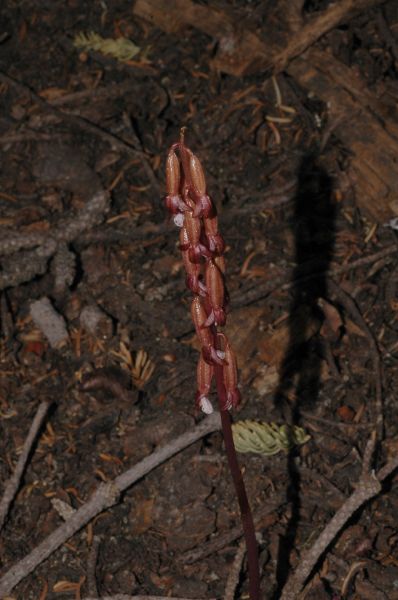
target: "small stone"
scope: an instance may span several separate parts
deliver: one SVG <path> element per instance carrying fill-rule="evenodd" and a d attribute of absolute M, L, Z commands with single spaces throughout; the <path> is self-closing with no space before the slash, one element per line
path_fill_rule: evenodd
<path fill-rule="evenodd" d="M 47 297 L 44 297 L 30 304 L 30 314 L 35 324 L 42 332 L 48 340 L 51 347 L 59 347 L 65 343 L 69 337 L 64 318 L 56 311 Z"/>
<path fill-rule="evenodd" d="M 80 322 L 82 327 L 89 333 L 94 336 L 100 337 L 104 339 L 108 339 L 112 336 L 113 330 L 113 326 L 112 319 L 96 305 L 90 305 L 83 308 L 80 314 Z"/>

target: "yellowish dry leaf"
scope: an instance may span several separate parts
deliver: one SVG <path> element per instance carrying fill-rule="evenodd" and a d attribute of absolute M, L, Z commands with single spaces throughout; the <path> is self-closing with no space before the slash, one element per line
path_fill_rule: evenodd
<path fill-rule="evenodd" d="M 82 32 L 76 35 L 73 43 L 75 47 L 85 51 L 95 51 L 112 57 L 122 62 L 130 60 L 136 56 L 140 51 L 141 49 L 130 40 L 122 37 L 116 39 L 110 38 L 104 38 L 93 31 L 86 34 Z"/>

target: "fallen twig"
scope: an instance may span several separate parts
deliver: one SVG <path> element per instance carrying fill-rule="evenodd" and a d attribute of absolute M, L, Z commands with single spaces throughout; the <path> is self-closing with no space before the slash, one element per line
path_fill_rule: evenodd
<path fill-rule="evenodd" d="M 91 596 L 95 598 L 99 598 L 96 576 L 96 572 L 98 556 L 100 544 L 101 539 L 97 536 L 94 536 L 88 558 L 87 563 L 87 582 L 88 592 Z"/>
<path fill-rule="evenodd" d="M 296 15 L 292 22 L 291 11 L 286 11 L 286 19 L 295 30 L 284 47 L 267 44 L 255 33 L 246 28 L 239 27 L 238 20 L 216 8 L 205 6 L 191 0 L 182 0 L 172 4 L 166 0 L 137 0 L 133 10 L 135 15 L 144 18 L 163 30 L 174 32 L 188 25 L 196 28 L 221 41 L 213 64 L 218 70 L 237 76 L 267 70 L 277 72 L 282 71 L 291 60 L 301 54 L 329 31 L 365 10 L 381 5 L 387 0 L 341 0 L 331 5 L 314 18 L 309 19 L 299 28 L 300 10 L 296 11 Z"/>
<path fill-rule="evenodd" d="M 298 278 L 292 279 L 292 270 L 289 270 L 281 275 L 269 279 L 263 283 L 256 282 L 256 284 L 246 289 L 244 287 L 236 293 L 231 294 L 231 303 L 236 307 L 244 306 L 266 298 L 271 294 L 277 291 L 284 291 L 306 281 L 310 281 L 326 274 L 325 268 L 321 262 L 315 264 L 309 263 L 302 266 L 306 272 Z M 389 255 L 393 255 L 398 253 L 398 246 L 394 244 L 378 252 L 343 265 L 332 266 L 326 273 L 330 276 L 337 276 L 373 263 L 380 259 Z"/>
<path fill-rule="evenodd" d="M 243 539 L 239 545 L 232 565 L 230 569 L 228 577 L 225 588 L 224 596 L 224 600 L 234 600 L 235 592 L 239 582 L 239 578 L 246 549 L 245 541 Z"/>
<path fill-rule="evenodd" d="M 184 553 L 179 559 L 184 563 L 191 564 L 217 552 L 229 544 L 233 542 L 242 536 L 242 527 L 239 525 L 229 530 L 225 533 L 203 544 L 199 547 Z M 258 512 L 254 513 L 253 518 L 256 527 L 261 527 L 261 523 L 264 518 L 271 513 L 278 510 L 286 500 L 286 494 L 283 492 L 274 495 L 267 500 L 267 505 L 262 507 Z"/>
<path fill-rule="evenodd" d="M 155 194 L 159 195 L 159 186 L 147 156 L 143 150 L 138 150 L 127 142 L 103 129 L 99 126 L 77 115 L 63 111 L 50 104 L 29 87 L 10 76 L 6 73 L 0 71 L 0 80 L 15 89 L 25 94 L 28 94 L 32 101 L 38 105 L 48 113 L 54 115 L 60 119 L 66 121 L 91 134 L 101 138 L 112 146 L 122 151 L 127 153 L 135 158 L 139 158 L 141 162 Z"/>
<path fill-rule="evenodd" d="M 371 469 L 370 465 L 375 446 L 376 437 L 374 434 L 368 442 L 364 453 L 362 473 L 354 491 L 329 522 L 311 547 L 303 553 L 294 573 L 289 579 L 282 592 L 281 600 L 297 600 L 299 594 L 316 564 L 324 552 L 355 512 L 369 500 L 376 496 L 381 490 L 381 484 L 398 466 L 398 456 L 390 461 L 375 474 Z"/>
<path fill-rule="evenodd" d="M 14 587 L 67 540 L 90 521 L 94 517 L 117 503 L 121 493 L 152 470 L 183 449 L 210 433 L 219 429 L 221 425 L 219 413 L 214 413 L 201 421 L 194 429 L 190 430 L 161 447 L 125 472 L 106 484 L 101 484 L 86 503 L 79 509 L 63 524 L 51 534 L 29 554 L 11 568 L 0 580 L 0 598 L 9 594 Z"/>
<path fill-rule="evenodd" d="M 275 72 L 281 72 L 292 59 L 301 55 L 308 48 L 324 35 L 336 27 L 341 23 L 351 19 L 352 17 L 365 10 L 382 4 L 387 0 L 342 0 L 339 2 L 330 4 L 326 10 L 322 12 L 314 18 L 309 20 L 290 38 L 286 46 L 279 52 L 274 55 L 271 60 Z"/>
<path fill-rule="evenodd" d="M 1 531 L 7 516 L 11 504 L 18 490 L 23 473 L 25 469 L 28 458 L 39 430 L 45 418 L 51 403 L 47 401 L 45 401 L 40 404 L 32 423 L 17 464 L 13 474 L 6 484 L 5 491 L 0 502 L 0 531 Z"/>
<path fill-rule="evenodd" d="M 28 281 L 36 275 L 42 274 L 47 270 L 49 259 L 56 253 L 59 246 L 64 247 L 84 231 L 101 222 L 109 207 L 109 194 L 104 191 L 97 191 L 84 205 L 82 209 L 76 213 L 72 213 L 66 217 L 60 219 L 50 231 L 25 233 L 17 233 L 2 237 L 0 241 L 0 256 L 10 256 L 4 262 L 3 269 L 0 274 L 0 290 L 9 287 Z"/>
<path fill-rule="evenodd" d="M 375 337 L 361 314 L 354 300 L 339 286 L 335 283 L 332 279 L 328 278 L 327 283 L 330 292 L 334 294 L 350 315 L 353 320 L 363 331 L 369 343 L 374 370 L 375 380 L 375 396 L 374 407 L 372 411 L 372 419 L 376 424 L 376 428 L 379 439 L 382 440 L 384 427 L 383 422 L 383 407 L 382 384 L 382 363 L 379 349 Z"/>

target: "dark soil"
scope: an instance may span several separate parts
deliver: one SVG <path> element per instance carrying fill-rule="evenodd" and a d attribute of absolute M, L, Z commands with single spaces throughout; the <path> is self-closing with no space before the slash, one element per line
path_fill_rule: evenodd
<path fill-rule="evenodd" d="M 205 166 L 209 193 L 218 207 L 221 230 L 227 243 L 227 283 L 231 298 L 228 331 L 238 356 L 243 403 L 233 418 L 295 423 L 306 429 L 312 440 L 286 455 L 239 455 L 254 515 L 269 504 L 273 509 L 258 525 L 264 599 L 276 598 L 303 549 L 310 545 L 353 489 L 360 475 L 362 452 L 378 417 L 376 356 L 359 316 L 366 322 L 382 356 L 384 439 L 374 463 L 381 466 L 398 449 L 398 410 L 394 399 L 398 380 L 396 231 L 361 211 L 349 176 L 350 152 L 332 133 L 326 137 L 327 106 L 282 72 L 275 79 L 288 112 L 278 113 L 273 78 L 262 73 L 237 78 L 208 68 L 216 46 L 211 38 L 189 27 L 181 34 L 165 33 L 136 18 L 128 1 L 101 2 L 7 1 L 0 16 L 1 72 L 24 86 L 0 79 L 0 148 L 2 168 L 0 199 L 0 241 L 18 234 L 48 234 L 79 212 L 98 189 L 110 190 L 110 209 L 64 245 L 65 273 L 57 279 L 56 257 L 50 256 L 30 275 L 5 285 L 1 296 L 0 481 L 8 481 L 40 401 L 53 402 L 0 537 L 1 570 L 3 574 L 63 522 L 52 502 L 56 498 L 77 509 L 103 481 L 109 480 L 203 418 L 194 408 L 197 351 L 176 230 L 163 206 L 165 157 L 169 146 L 178 139 L 180 126 L 187 126 L 187 142 Z M 203 598 L 222 597 L 239 538 L 213 553 L 211 543 L 240 523 L 220 432 L 215 433 L 178 454 L 128 490 L 118 504 L 64 544 L 11 592 L 15 600 L 79 598 L 88 595 L 87 574 L 93 535 L 100 540 L 95 573 L 99 595 L 133 594 Z M 354 516 L 318 566 L 306 598 L 338 598 L 351 567 L 361 564 L 346 581 L 345 598 L 398 598 L 397 525 L 398 487 L 390 477 L 381 494 Z M 318 44 L 331 48 L 336 58 L 360 73 L 369 88 L 396 90 L 397 62 L 391 43 L 380 35 L 378 7 L 329 32 Z M 98 51 L 76 50 L 72 41 L 78 33 L 92 31 L 113 39 L 123 34 L 142 49 L 126 64 Z M 46 296 L 65 321 L 68 337 L 55 348 L 30 316 L 31 303 Z M 231 10 L 246 24 L 261 30 L 273 2 L 221 1 L 210 4 Z M 17 274 L 28 250 L 2 256 L 0 273 Z M 385 4 L 383 18 L 397 45 L 398 19 L 395 2 Z M 99 373 L 102 378 L 95 390 L 83 391 L 84 382 Z M 248 598 L 245 568 L 235 597 Z M 91 326 L 82 310 L 96 306 L 98 322 Z M 329 2 L 305 2 L 308 13 L 320 12 Z M 354 301 L 355 313 L 342 301 L 346 294 Z M 375 255 L 365 265 L 351 266 L 358 259 Z M 266 114 L 285 118 L 269 125 Z M 329 286 L 329 276 L 338 284 L 339 292 Z M 391 253 L 379 258 L 378 252 L 391 247 Z M 33 91 L 46 102 L 40 104 L 29 92 Z"/>

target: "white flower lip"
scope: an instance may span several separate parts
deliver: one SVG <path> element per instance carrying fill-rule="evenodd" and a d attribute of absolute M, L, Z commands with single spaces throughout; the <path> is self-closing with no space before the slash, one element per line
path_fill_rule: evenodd
<path fill-rule="evenodd" d="M 200 400 L 199 404 L 202 411 L 206 414 L 212 414 L 214 411 L 212 404 L 206 396 L 203 396 Z"/>
<path fill-rule="evenodd" d="M 177 213 L 173 218 L 174 224 L 178 227 L 183 227 L 184 221 L 184 217 L 183 213 Z"/>

